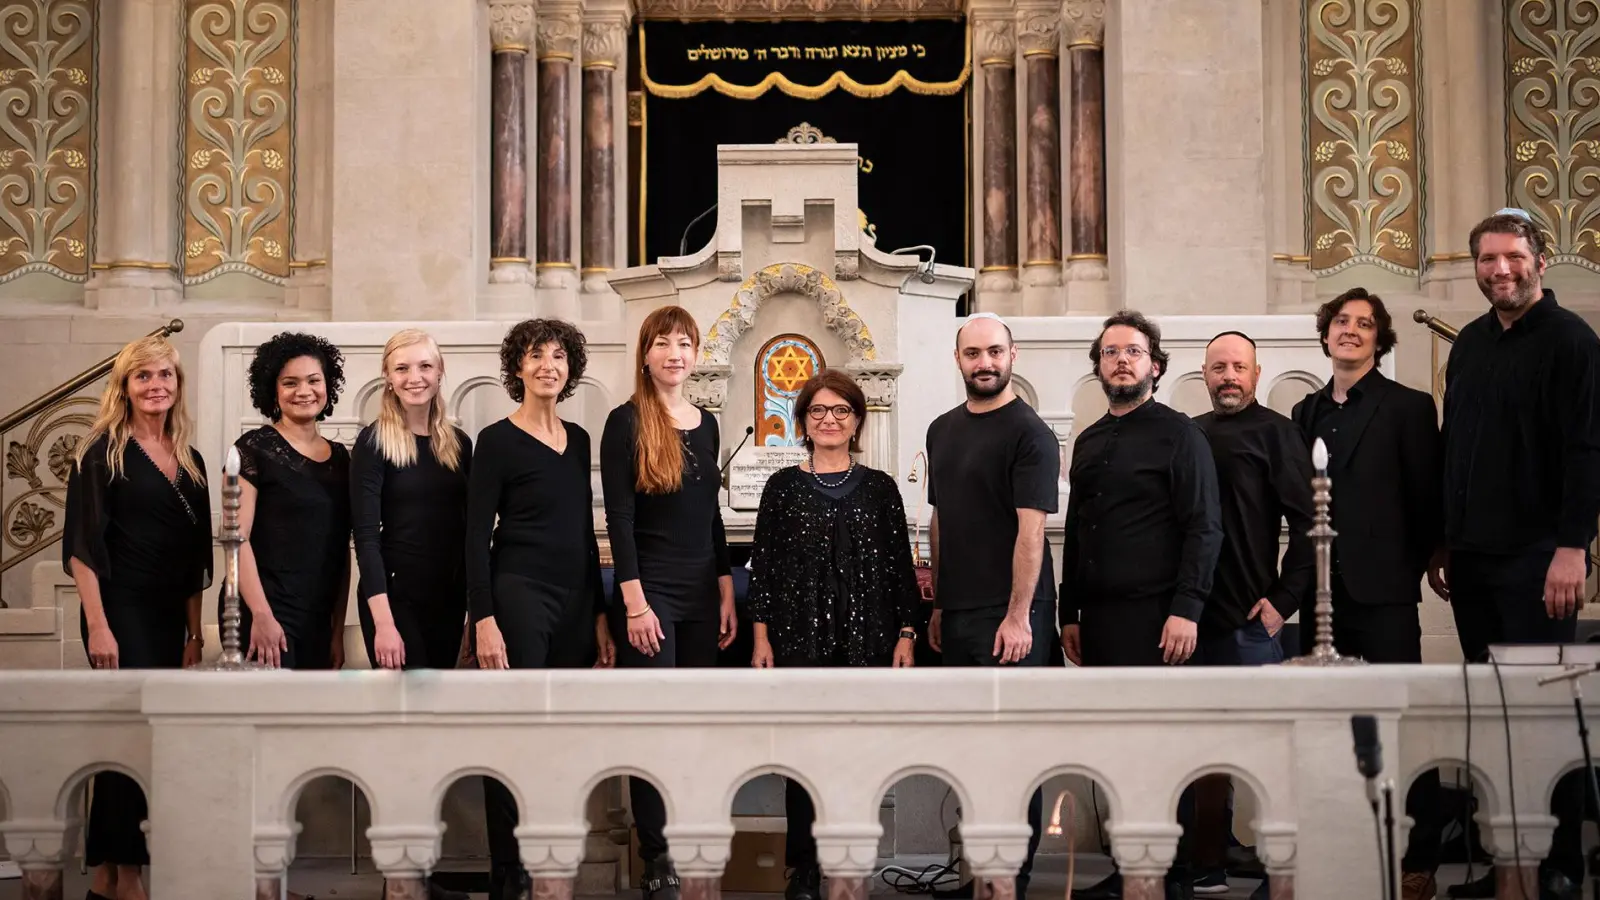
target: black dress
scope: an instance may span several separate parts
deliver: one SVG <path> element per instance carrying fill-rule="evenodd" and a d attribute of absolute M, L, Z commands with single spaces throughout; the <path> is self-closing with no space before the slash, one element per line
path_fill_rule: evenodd
<path fill-rule="evenodd" d="M 472 623 L 493 617 L 504 641 L 510 669 L 591 668 L 596 660 L 595 619 L 605 605 L 593 519 L 593 494 L 590 477 L 591 441 L 584 428 L 565 421 L 566 447 L 561 454 L 506 418 L 481 431 L 468 489 L 466 555 Z M 518 876 L 520 852 L 514 832 L 520 818 L 514 797 L 497 779 L 484 778 L 485 808 L 491 863 L 496 884 Z"/>
<path fill-rule="evenodd" d="M 750 621 L 766 624 L 776 667 L 891 665 L 900 628 L 915 628 L 920 599 L 903 500 L 891 475 L 859 465 L 846 476 L 823 474 L 822 480 L 793 466 L 774 473 L 766 483 L 757 517 L 749 597 Z M 786 866 L 801 872 L 817 866 L 817 851 L 812 829 L 815 817 L 814 803 L 804 787 L 786 778 Z"/>
<path fill-rule="evenodd" d="M 458 467 L 453 472 L 438 461 L 429 436 L 414 436 L 417 456 L 412 464 L 401 469 L 388 461 L 376 445 L 376 424 L 362 430 L 350 455 L 350 501 L 356 557 L 359 566 L 358 611 L 369 660 L 376 668 L 375 625 L 368 602 L 373 595 L 386 594 L 393 621 L 405 647 L 404 669 L 456 667 L 466 615 L 466 587 L 464 558 L 467 487 L 473 447 L 466 433 L 455 430 L 460 449 Z"/>
<path fill-rule="evenodd" d="M 718 495 L 720 484 L 717 460 L 720 441 L 715 417 L 703 412 L 696 428 L 678 431 L 684 447 L 683 484 L 678 491 L 658 496 L 636 491 L 637 412 L 631 401 L 612 410 L 603 431 L 600 455 L 607 528 L 614 564 L 615 597 L 609 611 L 619 667 L 715 667 L 721 626 L 718 578 L 731 573 Z M 628 779 L 641 858 L 646 864 L 646 877 L 662 877 L 656 863 L 666 855 L 664 802 L 655 788 L 642 778 Z M 640 654 L 627 640 L 626 608 L 621 598 L 621 584 L 637 579 L 665 634 L 655 657 Z"/>
<path fill-rule="evenodd" d="M 73 466 L 68 479 L 62 558 L 69 577 L 74 557 L 96 574 L 106 621 L 118 645 L 119 668 L 181 668 L 187 629 L 187 599 L 211 585 L 212 545 L 209 495 L 205 486 L 180 469 L 176 481 L 169 481 L 135 440 L 128 440 L 119 477 L 111 479 L 108 462 L 109 439 L 102 436 L 88 447 L 81 466 Z M 148 865 L 148 849 L 139 825 L 147 816 L 147 800 L 136 783 L 125 774 L 105 772 L 96 775 L 86 832 L 85 864 Z M 87 617 L 80 611 L 80 632 L 87 651 Z M 204 476 L 204 461 L 197 452 L 193 455 Z"/>
<path fill-rule="evenodd" d="M 331 457 L 319 462 L 302 455 L 273 427 L 267 424 L 243 435 L 234 443 L 241 455 L 241 477 L 250 482 L 258 494 L 248 540 L 269 607 L 285 634 L 288 646 L 279 663 L 285 669 L 327 669 L 332 667 L 331 650 L 335 626 L 332 619 L 349 561 L 351 528 L 349 474 L 351 457 L 345 445 L 330 441 Z M 248 647 L 252 617 L 247 605 L 241 603 L 241 646 Z"/>

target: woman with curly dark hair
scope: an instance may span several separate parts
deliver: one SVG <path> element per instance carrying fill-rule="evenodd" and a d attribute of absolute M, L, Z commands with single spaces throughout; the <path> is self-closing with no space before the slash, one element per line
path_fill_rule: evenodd
<path fill-rule="evenodd" d="M 344 664 L 343 630 L 350 579 L 349 453 L 345 446 L 321 437 L 317 424 L 333 410 L 344 381 L 342 352 L 324 337 L 284 331 L 258 347 L 248 370 L 252 404 L 270 423 L 243 434 L 235 443 L 241 457 L 240 529 L 245 539 L 240 551 L 241 641 L 253 658 L 287 669 L 338 669 Z"/>
<path fill-rule="evenodd" d="M 502 384 L 519 409 L 480 431 L 468 483 L 466 549 L 469 607 L 477 661 L 483 669 L 611 667 L 616 656 L 606 624 L 590 477 L 591 439 L 583 427 L 559 418 L 557 405 L 574 393 L 586 367 L 586 339 L 576 327 L 557 319 L 534 319 L 519 323 L 508 332 L 501 346 Z M 514 797 L 497 780 L 483 780 L 491 863 L 491 900 L 519 896 L 527 881 L 514 831 L 519 816 Z"/>

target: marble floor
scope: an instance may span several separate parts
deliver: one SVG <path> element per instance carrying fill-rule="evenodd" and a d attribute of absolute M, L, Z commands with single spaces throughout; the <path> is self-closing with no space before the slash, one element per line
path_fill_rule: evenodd
<path fill-rule="evenodd" d="M 370 870 L 370 861 L 362 860 L 362 870 L 355 875 L 350 874 L 348 860 L 311 860 L 296 865 L 291 873 L 291 888 L 297 892 L 312 895 L 321 900 L 381 900 L 381 876 Z M 1035 900 L 1065 899 L 1066 857 L 1040 857 L 1029 894 Z M 1075 886 L 1082 887 L 1096 882 L 1110 870 L 1109 860 L 1099 854 L 1079 858 L 1075 875 Z M 65 900 L 76 900 L 83 897 L 89 885 L 89 878 L 74 867 L 66 875 Z M 1250 879 L 1234 879 L 1227 894 L 1204 895 L 1213 900 L 1246 900 L 1258 883 Z M 1444 897 L 1444 886 L 1461 882 L 1465 873 L 1462 866 L 1445 866 L 1439 874 L 1439 897 Z M 20 881 L 0 879 L 0 900 L 21 900 Z M 777 900 L 781 894 L 731 893 L 723 894 L 724 900 Z M 894 861 L 910 869 L 920 870 L 934 859 L 917 857 Z M 873 895 L 892 896 L 897 893 L 880 878 L 872 886 Z M 637 894 L 630 892 L 608 896 L 635 900 Z M 581 900 L 607 900 L 604 896 L 577 898 Z M 1368 896 L 1367 892 L 1356 892 L 1353 885 L 1351 896 Z M 1375 884 L 1370 896 L 1379 896 Z M 471 895 L 477 900 L 486 895 Z"/>

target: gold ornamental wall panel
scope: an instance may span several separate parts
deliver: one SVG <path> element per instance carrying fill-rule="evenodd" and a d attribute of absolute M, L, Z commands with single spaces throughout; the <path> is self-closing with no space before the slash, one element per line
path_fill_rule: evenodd
<path fill-rule="evenodd" d="M 0 4 L 0 283 L 34 272 L 45 272 L 77 283 L 89 277 L 93 238 L 95 137 L 95 4 L 87 0 L 22 0 Z"/>
<path fill-rule="evenodd" d="M 1505 9 L 1507 170 L 1511 203 L 1529 211 L 1544 232 L 1551 263 L 1573 263 L 1600 272 L 1600 132 L 1600 4 L 1592 0 L 1507 0 Z"/>
<path fill-rule="evenodd" d="M 186 0 L 185 30 L 183 248 L 184 277 L 189 284 L 240 271 L 280 283 L 289 276 L 292 247 L 293 115 L 295 72 L 293 0 Z"/>
<path fill-rule="evenodd" d="M 1419 274 L 1423 258 L 1423 175 L 1418 93 L 1420 63 L 1416 0 L 1305 0 L 1304 70 L 1308 232 L 1312 269 L 1325 274 L 1359 264 L 1371 264 L 1406 275 Z"/>

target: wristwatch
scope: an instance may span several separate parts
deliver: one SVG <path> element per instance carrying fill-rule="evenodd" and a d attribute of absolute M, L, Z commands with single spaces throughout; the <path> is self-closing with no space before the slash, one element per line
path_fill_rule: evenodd
<path fill-rule="evenodd" d="M 907 639 L 915 641 L 918 633 L 912 628 L 907 627 L 899 629 L 899 637 L 903 639 Z"/>

